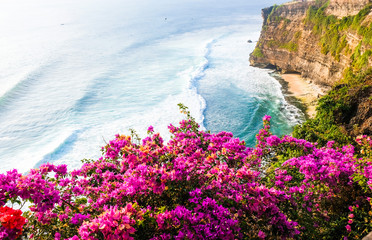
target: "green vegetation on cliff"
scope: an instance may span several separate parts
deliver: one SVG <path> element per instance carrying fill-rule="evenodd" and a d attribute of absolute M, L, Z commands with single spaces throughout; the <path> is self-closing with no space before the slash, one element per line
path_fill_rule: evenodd
<path fill-rule="evenodd" d="M 298 50 L 298 44 L 294 42 L 290 41 L 291 42 L 286 42 L 282 43 L 278 41 L 274 40 L 270 40 L 265 44 L 270 48 L 276 48 L 285 49 L 291 52 L 297 52 Z M 258 49 L 260 50 L 259 47 Z M 254 53 L 253 55 L 255 56 Z"/>
<path fill-rule="evenodd" d="M 319 40 L 322 54 L 330 54 L 334 57 L 336 61 L 340 61 L 340 54 L 350 57 L 350 67 L 345 70 L 344 74 L 344 78 L 339 81 L 328 94 L 321 98 L 318 103 L 316 118 L 308 120 L 300 126 L 296 127 L 293 133 L 295 137 L 301 137 L 311 141 L 316 141 L 324 145 L 327 141 L 334 140 L 343 144 L 351 143 L 352 137 L 364 133 L 358 124 L 351 121 L 355 115 L 359 104 L 364 100 L 371 105 L 371 88 L 370 84 L 372 77 L 372 70 L 370 66 L 370 58 L 372 55 L 372 23 L 365 21 L 366 16 L 369 14 L 372 8 L 372 4 L 369 4 L 355 16 L 349 16 L 338 19 L 334 16 L 324 14 L 330 1 L 317 1 L 316 5 L 309 8 L 304 22 L 307 27 L 312 28 L 313 33 L 319 36 Z M 353 48 L 348 45 L 347 38 L 349 32 L 356 33 L 360 36 L 359 44 Z"/>
<path fill-rule="evenodd" d="M 279 47 L 280 48 L 286 49 L 291 52 L 297 52 L 298 50 L 298 44 L 294 42 L 290 42 L 286 43 L 282 43 Z"/>
<path fill-rule="evenodd" d="M 301 36 L 301 32 L 297 32 L 293 34 L 289 31 L 287 31 L 282 35 L 289 36 L 288 39 L 278 39 L 274 40 L 272 39 L 265 42 L 265 45 L 270 48 L 276 48 L 285 49 L 291 52 L 298 52 L 298 41 Z M 264 14 L 268 14 L 264 21 L 268 24 L 273 23 L 277 24 L 281 24 L 282 28 L 285 29 L 291 21 L 290 19 L 284 17 L 279 15 L 278 12 L 285 5 L 275 5 L 269 8 L 264 9 Z M 261 58 L 265 57 L 263 53 L 262 47 L 262 43 L 259 43 L 254 50 L 251 55 L 252 56 L 257 58 Z M 267 25 L 264 25 L 262 31 L 267 31 Z"/>
<path fill-rule="evenodd" d="M 355 112 L 362 101 L 366 101 L 368 105 L 372 104 L 371 94 L 372 90 L 372 68 L 366 71 L 358 74 L 355 74 L 349 69 L 344 79 L 334 86 L 330 92 L 319 100 L 317 108 L 317 114 L 315 118 L 307 120 L 304 124 L 295 127 L 293 134 L 296 137 L 302 137 L 310 141 L 317 142 L 322 145 L 325 145 L 328 141 L 335 140 L 339 143 L 344 144 L 351 143 L 353 140 L 351 136 L 355 136 L 363 133 L 358 125 L 359 124 L 351 124 L 351 118 L 355 116 Z"/>
<path fill-rule="evenodd" d="M 351 56 L 352 61 L 352 66 L 357 70 L 358 70 L 368 67 L 368 58 L 372 55 L 372 51 L 366 50 L 361 54 L 361 46 L 368 47 L 372 47 L 372 25 L 364 22 L 365 19 L 372 9 L 372 4 L 369 4 L 356 15 L 344 17 L 341 20 L 332 15 L 326 15 L 325 11 L 329 4 L 329 1 L 318 1 L 316 5 L 309 7 L 306 17 L 304 21 L 306 26 L 313 29 L 312 30 L 314 34 L 320 36 L 321 52 L 325 55 L 329 53 L 338 61 L 340 61 L 340 55 L 344 49 L 344 55 Z M 361 38 L 359 45 L 353 52 L 347 42 L 347 35 L 351 32 L 356 32 Z"/>
<path fill-rule="evenodd" d="M 264 57 L 263 53 L 262 52 L 259 47 L 256 47 L 252 53 L 253 56 L 260 58 L 260 57 Z"/>
<path fill-rule="evenodd" d="M 283 6 L 281 5 L 276 5 L 276 4 L 272 7 L 271 11 L 268 16 L 267 19 L 268 22 L 279 22 L 284 21 L 285 23 L 289 23 L 290 21 L 290 20 L 280 16 L 275 15 L 274 13 L 281 7 Z"/>

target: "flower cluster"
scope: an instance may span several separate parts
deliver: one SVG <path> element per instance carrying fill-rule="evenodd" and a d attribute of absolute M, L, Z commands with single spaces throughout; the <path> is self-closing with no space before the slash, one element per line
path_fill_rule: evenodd
<path fill-rule="evenodd" d="M 20 236 L 22 235 L 23 227 L 23 226 L 26 222 L 27 221 L 25 217 L 21 216 L 22 213 L 21 210 L 16 210 L 6 206 L 2 207 L 0 207 L 0 239 L 15 239 Z"/>
<path fill-rule="evenodd" d="M 111 207 L 105 207 L 103 213 L 95 218 L 88 222 L 84 222 L 79 229 L 79 234 L 81 239 L 94 240 L 99 239 L 100 234 L 104 236 L 104 239 L 113 240 L 129 240 L 134 239 L 131 235 L 136 231 L 133 226 L 136 222 L 136 220 L 141 220 L 142 213 L 141 211 L 137 212 L 138 211 L 133 208 L 132 204 L 128 204 L 123 208 L 119 210 L 117 206 Z"/>
<path fill-rule="evenodd" d="M 337 238 L 354 238 L 359 230 L 364 233 L 372 230 L 369 213 L 372 215 L 371 201 L 372 169 L 369 158 L 355 158 L 353 146 L 334 148 L 331 141 L 325 147 L 289 136 L 278 137 L 270 133 L 270 116 L 264 116 L 264 128 L 258 132 L 256 148 L 246 148 L 245 142 L 233 137 L 232 133 L 222 132 L 214 134 L 198 130 L 199 126 L 184 107 L 183 110 L 189 116 L 177 126 L 170 125 L 169 129 L 172 136 L 169 142 L 165 143 L 159 134 L 150 126 L 147 137 L 140 142 L 132 140 L 130 136 L 118 135 L 103 148 L 103 156 L 97 160 L 85 160 L 81 168 L 68 173 L 65 165 L 56 166 L 49 163 L 22 176 L 15 170 L 0 175 L 0 206 L 13 202 L 31 202 L 30 210 L 23 214 L 29 222 L 24 222 L 22 236 L 31 239 L 67 239 L 74 240 L 93 239 L 290 239 L 294 238 L 311 239 L 328 235 Z M 10 223 L 5 223 L 0 230 L 0 234 L 5 234 L 4 227 Z"/>
<path fill-rule="evenodd" d="M 174 227 L 179 228 L 178 234 L 172 237 L 179 239 L 235 239 L 235 236 L 241 236 L 240 231 L 239 222 L 231 213 L 228 209 L 220 205 L 218 205 L 216 201 L 210 198 L 201 199 L 200 196 L 196 198 L 190 199 L 190 202 L 194 202 L 195 206 L 190 210 L 183 206 L 178 206 L 173 210 L 157 214 L 156 219 L 159 229 L 160 229 L 166 232 L 171 232 Z M 163 234 L 159 237 L 156 237 L 152 239 L 164 239 L 164 237 L 170 240 L 172 235 L 169 233 L 167 234 Z M 199 195 L 202 192 L 198 189 Z M 198 201 L 197 198 L 199 198 L 201 202 Z"/>
<path fill-rule="evenodd" d="M 370 137 L 366 135 L 361 135 L 356 138 L 356 142 L 361 146 L 361 151 L 360 151 L 362 155 L 365 155 L 371 157 L 372 155 L 372 141 L 371 137 Z"/>

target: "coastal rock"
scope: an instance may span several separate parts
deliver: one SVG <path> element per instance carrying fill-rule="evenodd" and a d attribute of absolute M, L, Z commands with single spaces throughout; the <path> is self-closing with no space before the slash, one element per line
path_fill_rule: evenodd
<path fill-rule="evenodd" d="M 330 3 L 326 11 L 327 15 L 334 15 L 340 18 L 347 16 L 359 14 L 357 13 L 366 6 L 371 1 L 367 0 L 330 0 Z"/>
<path fill-rule="evenodd" d="M 372 22 L 371 4 L 372 0 L 304 0 L 300 1 L 295 1 L 262 9 L 263 25 L 260 38 L 255 49 L 250 56 L 251 66 L 276 68 L 282 72 L 300 73 L 303 78 L 310 80 L 316 84 L 328 87 L 334 87 L 344 77 L 347 70 L 352 68 L 357 72 L 365 71 L 372 67 L 372 58 L 371 43 L 367 41 L 363 33 L 368 31 Z M 343 125 L 347 131 L 353 135 L 360 134 L 372 134 L 372 93 L 371 84 L 366 80 L 365 86 L 360 86 L 349 90 L 350 98 L 349 102 L 352 110 L 346 116 L 344 112 L 337 117 L 336 121 Z M 356 21 L 349 17 L 364 11 L 364 15 L 358 23 L 346 23 L 344 28 L 336 28 L 335 33 L 329 32 L 332 27 L 331 23 L 343 20 Z M 328 25 L 323 26 L 325 20 Z M 320 14 L 324 18 L 319 18 Z"/>
<path fill-rule="evenodd" d="M 262 10 L 262 14 L 264 23 L 259 42 L 256 44 L 260 54 L 251 54 L 250 59 L 251 65 L 256 66 L 268 66 L 272 65 L 287 72 L 296 72 L 301 73 L 304 78 L 309 78 L 317 84 L 332 86 L 334 83 L 342 78 L 344 70 L 351 65 L 350 54 L 345 51 L 341 52 L 338 59 L 330 54 L 323 54 L 320 45 L 320 36 L 314 33 L 311 24 L 307 24 L 305 20 L 310 7 L 320 7 L 319 1 L 296 1 L 277 6 L 273 6 Z M 357 13 L 366 6 L 367 3 L 372 2 L 372 0 L 331 0 L 326 10 L 326 14 L 332 14 L 339 18 Z M 356 31 L 350 31 L 347 35 L 346 40 L 350 49 L 355 49 L 361 41 L 362 37 L 358 35 Z"/>
<path fill-rule="evenodd" d="M 349 114 L 340 118 L 346 127 L 346 130 L 352 135 L 356 136 L 361 134 L 372 135 L 372 97 L 371 99 L 372 93 L 372 78 L 368 78 L 365 85 L 354 89 L 350 89 L 348 94 L 350 99 L 351 111 Z"/>
<path fill-rule="evenodd" d="M 365 236 L 362 240 L 372 240 L 372 232 L 369 233 L 369 234 Z"/>

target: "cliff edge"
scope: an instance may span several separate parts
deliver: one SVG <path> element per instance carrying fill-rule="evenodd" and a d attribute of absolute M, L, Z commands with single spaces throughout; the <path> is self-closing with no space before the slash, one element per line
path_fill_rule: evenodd
<path fill-rule="evenodd" d="M 262 14 L 264 19 L 264 23 L 260 38 L 257 44 L 255 51 L 251 54 L 250 61 L 253 66 L 257 66 L 264 67 L 272 65 L 286 72 L 300 72 L 304 78 L 309 78 L 317 83 L 332 86 L 334 83 L 342 78 L 344 70 L 352 64 L 351 56 L 357 51 L 362 51 L 370 47 L 362 42 L 363 38 L 351 24 L 368 26 L 371 22 L 370 5 L 372 1 L 364 0 L 332 0 L 330 1 L 300 1 L 292 2 L 278 6 L 273 6 L 262 10 Z M 344 18 L 345 22 L 358 14 L 365 8 L 368 11 L 359 22 L 354 22 L 350 21 L 350 26 L 342 30 L 337 28 L 340 26 L 333 26 L 338 19 Z M 367 66 L 372 66 L 370 61 Z"/>
<path fill-rule="evenodd" d="M 259 67 L 274 67 L 283 72 L 291 72 L 300 73 L 303 78 L 308 79 L 317 84 L 332 87 L 335 93 L 341 88 L 345 96 L 342 109 L 332 109 L 332 115 L 335 123 L 343 126 L 344 131 L 353 135 L 360 134 L 372 134 L 372 88 L 370 84 L 370 76 L 372 64 L 372 0 L 303 0 L 290 2 L 282 5 L 276 5 L 262 10 L 263 26 L 260 38 L 255 49 L 250 56 L 251 65 Z"/>

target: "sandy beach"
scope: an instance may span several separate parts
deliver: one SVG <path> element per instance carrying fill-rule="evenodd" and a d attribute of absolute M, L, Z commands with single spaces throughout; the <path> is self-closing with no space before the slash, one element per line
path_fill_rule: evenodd
<path fill-rule="evenodd" d="M 287 73 L 285 74 L 280 74 L 283 80 L 288 83 L 288 95 L 294 97 L 298 99 L 305 105 L 306 109 L 306 113 L 309 118 L 315 117 L 316 113 L 316 107 L 317 101 L 321 96 L 325 94 L 327 90 L 325 88 L 310 82 L 310 80 L 303 79 L 300 74 Z"/>

